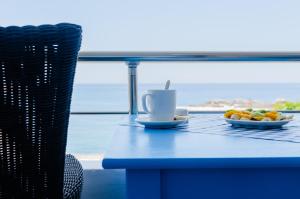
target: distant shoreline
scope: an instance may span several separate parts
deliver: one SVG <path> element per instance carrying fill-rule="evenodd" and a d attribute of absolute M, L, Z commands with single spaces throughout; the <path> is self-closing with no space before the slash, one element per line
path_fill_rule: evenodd
<path fill-rule="evenodd" d="M 191 111 L 224 111 L 232 109 L 236 109 L 241 110 L 250 108 L 260 110 L 258 109 L 269 110 L 300 110 L 300 102 L 291 102 L 285 99 L 276 99 L 273 103 L 256 100 L 248 99 L 236 99 L 230 100 L 220 99 L 218 100 L 211 100 L 207 102 L 196 105 L 189 105 L 184 107 Z"/>

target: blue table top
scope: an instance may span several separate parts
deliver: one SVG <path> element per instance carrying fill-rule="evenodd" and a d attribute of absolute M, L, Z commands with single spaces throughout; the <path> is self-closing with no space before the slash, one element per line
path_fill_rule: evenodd
<path fill-rule="evenodd" d="M 255 130 L 235 129 L 224 123 L 219 114 L 198 114 L 193 116 L 188 125 L 178 129 L 161 130 L 157 129 L 145 129 L 134 122 L 135 116 L 129 116 L 119 127 L 113 138 L 110 146 L 105 154 L 103 162 L 103 167 L 107 169 L 121 168 L 130 169 L 167 169 L 190 168 L 238 168 L 261 167 L 300 167 L 300 128 L 299 115 L 295 115 L 295 121 L 280 130 Z"/>

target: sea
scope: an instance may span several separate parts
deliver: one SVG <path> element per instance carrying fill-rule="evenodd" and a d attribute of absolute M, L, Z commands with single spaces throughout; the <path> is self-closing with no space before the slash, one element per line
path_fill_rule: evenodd
<path fill-rule="evenodd" d="M 195 105 L 207 102 L 207 101 L 217 99 L 223 99 L 227 100 L 234 99 L 253 99 L 268 102 L 273 102 L 277 99 L 285 99 L 291 101 L 300 101 L 300 84 L 230 84 L 173 84 L 170 89 L 175 89 L 177 92 L 177 106 Z M 125 84 L 78 84 L 74 86 L 72 104 L 72 111 L 77 112 L 116 111 L 128 111 L 128 86 Z M 138 92 L 139 102 L 143 93 L 150 89 L 162 89 L 165 85 L 155 84 L 142 84 L 138 86 Z"/>
<path fill-rule="evenodd" d="M 247 83 L 239 84 L 235 83 L 229 84 L 172 84 L 170 89 L 176 89 L 177 93 L 177 105 L 182 106 L 202 104 L 210 100 L 223 99 L 227 100 L 236 99 L 250 99 L 268 102 L 273 102 L 277 99 L 283 99 L 291 101 L 300 101 L 300 84 L 287 83 L 283 84 L 245 84 Z M 122 119 L 125 115 L 115 115 L 111 114 L 99 115 L 83 115 L 71 114 L 69 128 L 68 137 L 67 152 L 75 154 L 102 154 L 107 148 L 112 138 L 114 132 Z M 125 84 L 76 84 L 74 85 L 71 109 L 72 112 L 93 112 L 128 111 L 128 86 Z M 161 89 L 165 86 L 161 84 L 139 84 L 138 89 L 139 102 L 142 94 L 151 89 Z"/>

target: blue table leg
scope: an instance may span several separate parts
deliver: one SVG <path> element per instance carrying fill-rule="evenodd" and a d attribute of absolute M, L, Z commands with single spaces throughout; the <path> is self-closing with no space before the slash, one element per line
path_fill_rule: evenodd
<path fill-rule="evenodd" d="M 159 199 L 161 198 L 160 181 L 160 170 L 150 170 L 143 169 L 139 170 L 126 170 L 126 175 L 127 195 L 127 199 Z"/>

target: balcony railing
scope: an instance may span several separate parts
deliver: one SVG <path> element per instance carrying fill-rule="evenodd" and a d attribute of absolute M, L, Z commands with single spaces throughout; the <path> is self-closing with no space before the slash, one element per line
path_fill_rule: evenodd
<path fill-rule="evenodd" d="M 84 61 L 107 62 L 123 62 L 127 64 L 128 68 L 128 80 L 129 102 L 129 114 L 138 114 L 137 72 L 137 66 L 142 62 L 300 62 L 300 52 L 81 52 L 79 55 L 78 61 Z"/>

